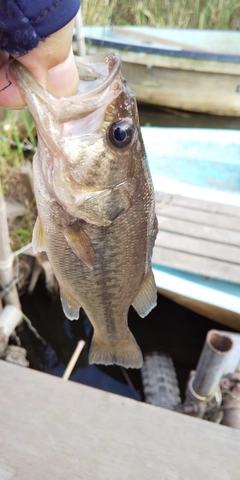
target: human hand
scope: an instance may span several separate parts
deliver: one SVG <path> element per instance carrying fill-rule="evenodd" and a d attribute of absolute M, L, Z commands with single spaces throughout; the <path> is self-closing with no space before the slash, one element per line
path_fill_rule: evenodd
<path fill-rule="evenodd" d="M 56 97 L 67 96 L 75 94 L 78 88 L 79 78 L 72 50 L 72 36 L 74 24 L 74 19 L 72 21 L 43 41 L 33 50 L 22 56 L 13 55 L 20 63 L 26 67 L 43 88 Z M 11 71 L 11 68 L 6 67 L 9 57 L 8 53 L 0 51 L 0 90 L 8 85 L 8 79 L 13 83 L 0 92 L 0 106 L 7 108 L 21 108 L 26 105 L 22 96 L 16 80 Z"/>

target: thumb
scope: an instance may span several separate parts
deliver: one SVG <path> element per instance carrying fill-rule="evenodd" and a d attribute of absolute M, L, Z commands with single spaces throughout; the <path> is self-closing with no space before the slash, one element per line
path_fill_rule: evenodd
<path fill-rule="evenodd" d="M 79 80 L 79 77 L 75 62 L 73 53 L 71 48 L 69 55 L 66 60 L 50 69 L 47 73 L 46 86 L 46 90 L 50 93 L 56 97 L 67 96 L 73 95 L 77 92 Z"/>
<path fill-rule="evenodd" d="M 18 59 L 30 72 L 43 88 L 47 90 L 53 95 L 57 97 L 74 95 L 78 90 L 79 77 L 72 50 L 72 35 L 74 23 L 74 19 L 61 29 L 54 33 L 43 42 L 43 40 L 37 47 Z"/>

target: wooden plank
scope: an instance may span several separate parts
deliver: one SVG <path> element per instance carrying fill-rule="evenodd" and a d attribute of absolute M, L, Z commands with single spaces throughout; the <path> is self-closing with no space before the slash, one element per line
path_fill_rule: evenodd
<path fill-rule="evenodd" d="M 173 250 L 155 245 L 153 252 L 153 264 L 165 266 L 188 272 L 213 278 L 220 279 L 235 283 L 240 283 L 240 266 L 222 261 L 204 257 L 198 256 L 188 253 Z"/>
<path fill-rule="evenodd" d="M 214 242 L 219 242 L 230 245 L 234 245 L 240 247 L 240 232 L 233 232 L 226 229 L 218 228 L 207 225 L 197 224 L 182 220 L 175 219 L 158 215 L 159 235 L 161 231 L 173 232 L 184 235 L 190 237 L 194 237 L 207 240 Z"/>
<path fill-rule="evenodd" d="M 158 203 L 159 208 L 167 203 L 173 205 L 184 207 L 190 209 L 205 211 L 211 213 L 218 213 L 223 215 L 227 215 L 231 216 L 240 217 L 240 206 L 228 205 L 224 204 L 205 200 L 201 199 L 187 197 L 180 195 L 176 194 L 172 195 L 173 194 L 158 192 L 158 190 L 155 194 L 155 200 L 157 205 Z"/>
<path fill-rule="evenodd" d="M 123 75 L 131 87 L 138 101 L 140 102 L 190 111 L 194 111 L 219 115 L 239 116 L 240 106 L 240 99 L 238 91 L 238 86 L 240 83 L 240 76 L 196 72 L 188 70 L 179 70 L 172 68 L 160 68 L 156 67 L 148 68 L 146 66 L 131 64 L 124 62 L 124 54 L 121 55 L 123 61 L 122 68 Z"/>
<path fill-rule="evenodd" d="M 211 259 L 215 259 L 222 260 L 226 262 L 230 262 L 239 266 L 239 270 L 240 268 L 240 247 L 233 246 L 207 240 L 203 240 L 198 238 L 190 237 L 183 235 L 164 231 L 160 230 L 157 237 L 156 241 L 156 245 L 162 247 L 176 251 L 189 253 L 194 254 L 198 256 L 205 257 Z M 239 281 L 240 279 L 240 270 L 239 271 Z"/>
<path fill-rule="evenodd" d="M 196 210 L 206 211 L 206 212 L 219 214 L 232 216 L 240 218 L 240 206 L 228 205 L 214 202 L 192 198 L 190 199 L 186 197 L 179 195 L 174 195 L 171 200 L 171 204 L 193 209 Z"/>
<path fill-rule="evenodd" d="M 215 480 L 237 480 L 239 476 L 239 455 L 240 431 L 183 415 L 71 382 L 65 382 L 58 378 L 0 361 L 1 392 L 0 401 L 1 446 L 0 451 L 0 480 L 67 480 L 123 480 L 151 480 L 155 479 L 178 480 L 201 480 L 205 478 Z"/>
<path fill-rule="evenodd" d="M 208 213 L 204 211 L 172 205 L 166 204 L 160 206 L 157 202 L 156 207 L 156 213 L 162 216 L 170 217 L 171 218 L 180 219 L 194 223 L 212 226 L 220 228 L 228 229 L 234 232 L 240 232 L 240 222 L 236 221 L 236 217 L 229 216 L 220 214 Z"/>
<path fill-rule="evenodd" d="M 156 209 L 159 225 L 159 231 L 153 256 L 153 263 L 197 274 L 228 281 L 240 284 L 240 208 L 232 205 L 226 205 L 194 198 L 190 198 L 178 195 L 156 192 L 155 196 L 156 202 Z"/>

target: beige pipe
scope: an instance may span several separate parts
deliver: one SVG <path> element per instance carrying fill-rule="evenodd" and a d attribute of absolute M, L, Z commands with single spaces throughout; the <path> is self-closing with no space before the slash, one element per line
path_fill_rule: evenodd
<path fill-rule="evenodd" d="M 0 184 L 0 281 L 3 287 L 3 302 L 4 304 L 15 305 L 17 308 L 21 309 L 19 298 L 16 286 L 14 283 L 13 258 L 10 247 L 9 234 L 7 221 L 6 208 L 6 204 L 2 192 L 1 181 Z M 6 293 L 4 293 L 5 289 Z"/>
<path fill-rule="evenodd" d="M 210 330 L 206 336 L 206 340 L 195 371 L 191 376 L 188 385 L 186 393 L 186 399 L 183 406 L 183 411 L 197 417 L 203 417 L 208 403 L 212 399 L 216 393 L 223 375 L 225 365 L 233 347 L 233 342 L 231 338 L 217 330 Z"/>

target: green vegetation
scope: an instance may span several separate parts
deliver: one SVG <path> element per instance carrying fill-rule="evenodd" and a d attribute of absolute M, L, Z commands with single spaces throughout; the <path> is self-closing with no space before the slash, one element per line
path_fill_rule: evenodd
<path fill-rule="evenodd" d="M 30 157 L 31 158 L 36 147 L 36 136 L 34 123 L 30 114 L 27 110 L 13 111 L 2 109 L 0 109 L 0 119 L 1 117 L 0 126 L 0 177 L 4 194 L 5 194 L 9 180 L 14 173 L 19 170 L 23 162 Z"/>
<path fill-rule="evenodd" d="M 240 30 L 240 2 L 236 0 L 140 0 L 136 1 L 122 0 L 82 0 L 82 7 L 83 21 L 85 25 L 123 25 L 127 24 L 136 25 L 147 25 L 157 27 L 196 28 L 209 29 L 227 29 Z"/>
<path fill-rule="evenodd" d="M 26 157 L 26 152 L 30 151 L 36 147 L 36 134 L 33 120 L 30 114 L 27 110 L 13 111 L 1 109 L 0 112 L 1 119 L 0 124 L 0 175 L 3 175 L 7 167 L 13 167 L 17 169 L 19 168 L 22 162 Z"/>
<path fill-rule="evenodd" d="M 31 242 L 32 238 L 32 232 L 34 224 L 36 220 L 36 214 L 34 214 L 32 208 L 30 208 L 25 215 L 18 220 L 20 221 L 16 224 L 9 224 L 9 231 L 11 247 L 12 251 L 15 251 L 27 245 Z"/>
<path fill-rule="evenodd" d="M 36 137 L 34 123 L 31 116 L 27 110 L 15 111 L 10 111 L 2 109 L 0 111 L 1 120 L 0 125 L 0 176 L 3 192 L 6 198 L 17 201 L 25 207 L 26 213 L 24 216 L 20 217 L 13 223 L 9 224 L 11 247 L 14 251 L 22 247 L 30 242 L 34 223 L 36 216 L 36 210 L 35 203 L 32 197 L 32 193 L 24 180 L 24 176 L 21 175 L 21 166 L 27 159 L 31 160 L 36 146 Z"/>

